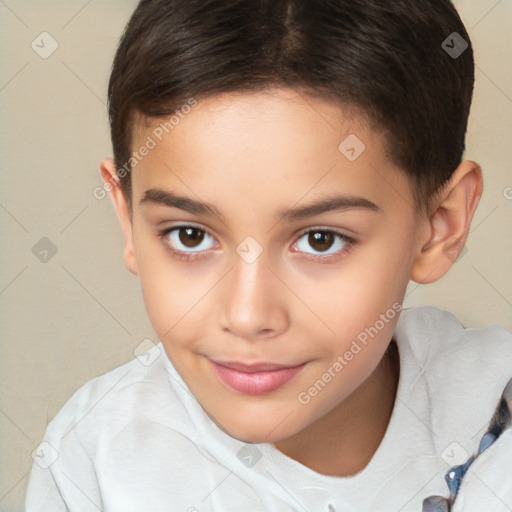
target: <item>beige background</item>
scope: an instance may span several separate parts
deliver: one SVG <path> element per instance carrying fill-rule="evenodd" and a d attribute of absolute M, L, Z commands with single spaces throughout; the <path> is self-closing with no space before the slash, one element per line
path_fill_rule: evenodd
<path fill-rule="evenodd" d="M 0 298 L 1 308 L 1 372 L 0 427 L 1 436 L 0 511 L 21 511 L 32 460 L 31 453 L 41 440 L 46 426 L 74 391 L 85 382 L 133 358 L 133 351 L 144 338 L 158 341 L 146 316 L 137 278 L 125 269 L 122 260 L 122 237 L 110 199 L 95 199 L 93 190 L 102 184 L 98 169 L 99 160 L 111 154 L 106 107 L 106 89 L 116 43 L 137 1 L 64 1 L 60 2 L 0 0 L 0 39 L 1 177 L 0 200 L 1 244 Z M 511 174 L 512 150 L 512 0 L 455 1 L 474 43 L 476 59 L 476 88 L 467 141 L 466 157 L 478 161 L 484 169 L 485 189 L 464 254 L 440 282 L 423 286 L 410 283 L 405 305 L 433 304 L 453 311 L 467 327 L 477 327 L 496 322 L 512 331 L 512 178 Z M 56 51 L 44 60 L 30 45 L 45 30 L 59 43 Z M 42 263 L 31 249 L 45 236 L 57 247 L 57 253 Z"/>

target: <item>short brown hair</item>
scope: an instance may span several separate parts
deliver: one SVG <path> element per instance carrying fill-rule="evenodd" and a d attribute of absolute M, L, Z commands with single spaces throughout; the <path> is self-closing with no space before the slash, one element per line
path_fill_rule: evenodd
<path fill-rule="evenodd" d="M 115 164 L 118 170 L 129 162 L 136 116 L 158 117 L 171 115 L 191 98 L 198 100 L 222 92 L 259 91 L 276 86 L 292 87 L 312 96 L 336 102 L 359 112 L 373 128 L 385 134 L 388 158 L 412 179 L 417 203 L 425 208 L 430 198 L 444 185 L 461 161 L 474 85 L 474 62 L 471 41 L 457 12 L 450 0 L 141 0 L 126 26 L 115 55 L 108 87 L 109 116 Z M 455 32 L 467 47 L 456 57 L 446 50 L 445 43 Z M 130 165 L 120 183 L 131 205 L 131 169 Z"/>

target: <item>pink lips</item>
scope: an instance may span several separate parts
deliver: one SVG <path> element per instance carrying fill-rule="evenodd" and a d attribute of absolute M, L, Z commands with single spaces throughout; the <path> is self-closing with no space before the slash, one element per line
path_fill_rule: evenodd
<path fill-rule="evenodd" d="M 276 390 L 290 380 L 302 370 L 306 363 L 297 366 L 289 367 L 277 365 L 269 363 L 264 363 L 253 365 L 245 365 L 241 363 L 231 362 L 227 362 L 217 363 L 210 360 L 215 372 L 223 382 L 233 389 L 244 394 L 257 395 L 270 392 Z"/>

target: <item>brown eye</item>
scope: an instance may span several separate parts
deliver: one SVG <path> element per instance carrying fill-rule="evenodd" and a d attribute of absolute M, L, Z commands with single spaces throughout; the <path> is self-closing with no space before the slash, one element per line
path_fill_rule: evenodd
<path fill-rule="evenodd" d="M 162 242 L 165 248 L 175 255 L 181 257 L 179 259 L 206 256 L 215 245 L 214 237 L 208 231 L 192 225 L 181 225 L 159 231 L 158 235 Z"/>
<path fill-rule="evenodd" d="M 178 237 L 180 242 L 186 247 L 195 248 L 197 244 L 202 242 L 204 238 L 204 231 L 200 229 L 192 227 L 185 228 L 180 228 L 177 230 L 179 234 Z"/>
<path fill-rule="evenodd" d="M 330 248 L 334 241 L 334 237 L 332 232 L 324 231 L 309 231 L 308 241 L 309 245 L 314 249 L 318 251 L 324 251 Z"/>
<path fill-rule="evenodd" d="M 325 260 L 330 257 L 340 256 L 343 253 L 347 253 L 356 241 L 352 238 L 347 236 L 342 233 L 328 229 L 313 228 L 303 232 L 294 246 L 298 248 L 299 251 L 309 255 L 309 257 L 313 256 Z"/>

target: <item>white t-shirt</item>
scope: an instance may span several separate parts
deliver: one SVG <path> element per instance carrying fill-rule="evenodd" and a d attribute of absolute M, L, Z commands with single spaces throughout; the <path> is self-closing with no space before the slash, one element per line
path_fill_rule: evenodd
<path fill-rule="evenodd" d="M 512 375 L 512 335 L 498 325 L 464 329 L 455 316 L 438 308 L 427 306 L 402 310 L 394 335 L 400 355 L 400 376 L 395 404 L 387 431 L 373 458 L 361 472 L 347 478 L 322 475 L 286 456 L 269 443 L 247 444 L 226 434 L 208 417 L 168 359 L 160 342 L 149 353 L 88 382 L 72 396 L 48 426 L 42 443 L 35 453 L 26 500 L 26 512 L 201 512 L 205 511 L 228 512 L 311 511 L 330 512 L 421 512 L 423 499 L 432 495 L 450 496 L 443 476 L 451 466 L 464 463 L 477 450 L 506 384 Z M 463 480 L 452 512 L 512 511 L 512 431 L 510 427 L 472 463 Z"/>

